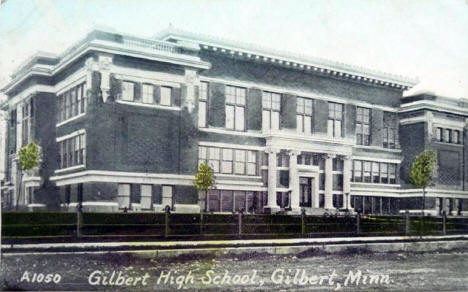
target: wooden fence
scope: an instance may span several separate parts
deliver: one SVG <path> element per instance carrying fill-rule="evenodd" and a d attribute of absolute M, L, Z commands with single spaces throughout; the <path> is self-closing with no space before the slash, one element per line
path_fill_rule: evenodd
<path fill-rule="evenodd" d="M 50 241 L 84 241 L 121 240 L 138 239 L 142 240 L 185 239 L 279 238 L 300 237 L 376 236 L 419 235 L 468 234 L 468 217 L 427 217 L 411 216 L 407 214 L 400 216 L 332 216 L 281 215 L 223 214 L 213 214 L 209 213 L 199 214 L 143 213 L 92 213 L 42 212 L 9 212 L 3 214 L 2 236 L 4 243 L 12 243 L 31 240 Z"/>

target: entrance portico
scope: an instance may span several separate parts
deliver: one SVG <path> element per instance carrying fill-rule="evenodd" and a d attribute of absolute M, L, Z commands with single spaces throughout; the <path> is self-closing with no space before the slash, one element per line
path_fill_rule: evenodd
<path fill-rule="evenodd" d="M 308 213 L 324 212 L 341 208 L 351 208 L 349 192 L 350 192 L 351 170 L 351 146 L 346 143 L 339 143 L 321 140 L 317 141 L 305 140 L 291 141 L 296 139 L 287 139 L 283 137 L 272 136 L 268 138 L 266 152 L 268 156 L 268 202 L 264 209 L 268 213 L 274 213 L 282 210 L 277 201 L 278 190 L 284 196 L 284 186 L 279 185 L 280 172 L 289 171 L 287 190 L 289 205 L 283 206 L 285 211 L 291 214 L 300 214 L 302 208 Z M 289 162 L 287 166 L 283 165 L 278 169 L 278 155 L 288 155 Z M 334 204 L 334 196 L 343 196 L 342 200 L 338 197 L 337 202 L 344 202 L 339 206 Z M 302 160 L 302 155 L 309 155 L 307 161 Z M 335 165 L 340 165 L 340 170 L 334 169 Z M 321 190 L 321 174 L 324 182 Z M 321 205 L 320 197 L 323 193 L 323 201 Z M 309 158 L 314 155 L 314 159 Z"/>

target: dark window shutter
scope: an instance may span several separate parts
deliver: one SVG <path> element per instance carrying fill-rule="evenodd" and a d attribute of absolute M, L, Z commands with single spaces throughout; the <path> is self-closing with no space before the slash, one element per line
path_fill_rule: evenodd
<path fill-rule="evenodd" d="M 130 195 L 130 202 L 133 203 L 140 203 L 141 197 L 140 185 L 138 184 L 131 184 Z"/>
<path fill-rule="evenodd" d="M 349 137 L 355 134 L 356 128 L 356 105 L 346 104 L 345 107 L 345 115 L 344 119 L 345 133 L 345 137 Z"/>
<path fill-rule="evenodd" d="M 153 91 L 154 101 L 157 105 L 158 104 L 160 103 L 160 86 L 155 85 L 152 87 L 154 87 Z"/>
<path fill-rule="evenodd" d="M 371 144 L 373 146 L 383 147 L 383 111 L 378 109 L 371 109 Z"/>
<path fill-rule="evenodd" d="M 251 88 L 253 89 L 248 89 L 247 98 L 247 128 L 253 130 L 261 130 L 262 126 L 262 91 L 259 89 L 255 89 Z"/>
<path fill-rule="evenodd" d="M 313 128 L 314 133 L 327 133 L 328 117 L 328 103 L 327 101 L 319 100 L 315 100 L 313 112 L 314 119 Z"/>
<path fill-rule="evenodd" d="M 220 83 L 210 83 L 209 85 L 210 91 L 209 98 L 210 96 L 208 114 L 209 118 L 208 122 L 210 126 L 219 127 L 225 127 L 225 121 L 226 117 L 225 108 L 225 85 Z"/>
<path fill-rule="evenodd" d="M 281 128 L 296 129 L 296 96 L 288 94 L 283 94 L 281 97 L 281 116 L 280 118 Z"/>
<path fill-rule="evenodd" d="M 184 89 L 186 92 L 186 86 L 181 84 L 182 88 L 175 88 L 177 87 L 172 88 L 172 104 L 175 106 L 180 106 L 181 104 L 181 94 Z"/>
<path fill-rule="evenodd" d="M 152 188 L 152 199 L 154 204 L 161 204 L 162 202 L 162 189 L 160 185 L 153 185 Z M 162 211 L 160 210 L 155 210 L 158 211 Z"/>
<path fill-rule="evenodd" d="M 141 83 L 134 82 L 134 101 L 139 102 L 143 101 L 142 100 L 142 92 L 141 87 L 142 87 Z"/>

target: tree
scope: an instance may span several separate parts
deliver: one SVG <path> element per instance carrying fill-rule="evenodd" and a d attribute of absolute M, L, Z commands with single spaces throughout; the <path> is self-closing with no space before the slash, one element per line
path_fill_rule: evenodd
<path fill-rule="evenodd" d="M 426 188 L 431 184 L 433 176 L 433 172 L 437 161 L 437 157 L 435 151 L 427 150 L 417 156 L 413 162 L 409 176 L 409 182 L 413 185 L 418 188 L 422 188 L 423 192 L 422 211 L 422 216 L 424 216 L 425 206 L 425 202 Z"/>
<path fill-rule="evenodd" d="M 207 192 L 214 184 L 214 180 L 213 171 L 210 166 L 206 163 L 205 162 L 200 164 L 194 180 L 194 184 L 198 191 L 204 191 L 205 195 L 205 208 L 206 210 L 207 202 Z"/>
<path fill-rule="evenodd" d="M 18 210 L 19 201 L 22 189 L 22 183 L 23 171 L 30 170 L 38 166 L 39 162 L 39 148 L 36 142 L 31 143 L 22 147 L 19 152 L 20 172 L 21 170 L 20 179 L 18 185 L 19 185 L 19 189 L 16 204 L 16 209 Z"/>

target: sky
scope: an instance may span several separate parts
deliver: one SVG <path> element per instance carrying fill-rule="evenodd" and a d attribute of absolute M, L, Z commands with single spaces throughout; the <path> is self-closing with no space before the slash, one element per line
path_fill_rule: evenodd
<path fill-rule="evenodd" d="M 103 27 L 121 32 L 150 38 L 171 25 L 176 28 L 218 37 L 261 45 L 267 47 L 357 65 L 390 73 L 419 78 L 420 83 L 405 95 L 428 91 L 435 94 L 457 98 L 468 98 L 468 0 L 314 0 L 263 1 L 225 0 L 172 0 L 168 1 L 132 0 L 123 1 L 95 0 L 54 1 L 50 0 L 3 0 L 0 9 L 0 87 L 6 85 L 13 70 L 26 59 L 37 51 L 60 53 L 95 27 Z"/>

